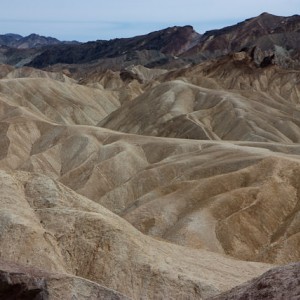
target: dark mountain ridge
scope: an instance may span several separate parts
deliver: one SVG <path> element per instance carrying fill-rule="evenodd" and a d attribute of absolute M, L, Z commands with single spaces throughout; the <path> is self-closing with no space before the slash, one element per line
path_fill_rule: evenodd
<path fill-rule="evenodd" d="M 221 29 L 208 31 L 202 35 L 196 32 L 192 26 L 175 26 L 136 37 L 107 40 L 100 40 L 80 44 L 74 43 L 68 44 L 55 39 L 42 37 L 34 34 L 24 38 L 17 35 L 10 35 L 0 36 L 0 44 L 3 39 L 7 46 L 20 49 L 16 56 L 16 50 L 3 50 L 0 62 L 18 66 L 23 65 L 39 68 L 46 68 L 57 64 L 79 66 L 90 64 L 96 65 L 102 70 L 110 69 L 115 70 L 120 70 L 132 64 L 139 64 L 150 68 L 161 67 L 169 69 L 181 67 L 241 51 L 246 51 L 258 67 L 264 67 L 270 64 L 276 64 L 286 68 L 300 69 L 300 15 L 284 17 L 264 13 L 258 16 Z M 21 52 L 29 49 L 34 49 L 33 53 Z M 11 40 L 10 45 L 7 40 Z"/>
<path fill-rule="evenodd" d="M 267 56 L 275 63 L 284 67 L 300 67 L 299 57 L 300 47 L 300 15 L 295 15 L 288 17 L 282 17 L 266 13 L 262 14 L 231 26 L 226 27 L 222 29 L 207 31 L 201 38 L 198 44 L 184 53 L 182 56 L 192 58 L 193 61 L 198 62 L 228 54 L 234 52 L 245 51 L 249 51 L 256 62 L 259 66 Z"/>
<path fill-rule="evenodd" d="M 157 51 L 165 55 L 175 56 L 183 53 L 192 47 L 196 45 L 199 40 L 201 35 L 194 31 L 193 26 L 187 26 L 181 27 L 175 26 L 163 30 L 157 31 L 144 35 L 138 36 L 131 38 L 114 39 L 107 41 L 100 40 L 98 41 L 85 43 L 80 45 L 62 45 L 45 50 L 42 54 L 35 58 L 30 64 L 30 66 L 37 67 L 45 67 L 52 64 L 61 63 L 71 64 L 76 63 L 85 63 L 97 60 L 98 59 L 118 57 L 126 55 L 128 60 L 132 59 L 136 54 L 135 52 L 144 50 Z"/>
<path fill-rule="evenodd" d="M 57 39 L 56 38 L 43 36 L 33 33 L 29 35 L 24 37 L 24 36 L 18 34 L 8 33 L 9 34 L 0 35 L 0 45 L 9 47 L 14 48 L 22 49 L 39 48 L 43 47 L 48 46 L 63 44 L 77 44 L 80 42 L 74 41 L 61 41 Z"/>

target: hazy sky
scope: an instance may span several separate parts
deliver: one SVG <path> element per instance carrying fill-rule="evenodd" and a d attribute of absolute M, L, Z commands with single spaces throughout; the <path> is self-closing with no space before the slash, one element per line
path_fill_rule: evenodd
<path fill-rule="evenodd" d="M 300 0 L 254 0 L 250 1 L 234 0 L 151 0 L 144 1 L 140 0 L 41 0 L 2 0 L 0 15 L 0 33 L 18 33 L 24 35 L 32 33 L 37 33 L 41 35 L 52 36 L 62 40 L 75 40 L 83 41 L 121 37 L 129 37 L 176 25 L 193 25 L 198 32 L 202 33 L 207 30 L 219 28 L 234 24 L 247 18 L 257 16 L 263 12 L 267 12 L 277 15 L 286 16 L 300 14 Z"/>

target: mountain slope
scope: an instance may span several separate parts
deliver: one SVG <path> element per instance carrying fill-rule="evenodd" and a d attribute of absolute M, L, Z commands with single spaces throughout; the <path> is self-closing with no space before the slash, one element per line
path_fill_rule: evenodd
<path fill-rule="evenodd" d="M 33 119 L 46 120 L 64 124 L 79 124 L 94 125 L 120 105 L 116 95 L 112 92 L 107 92 L 103 90 L 90 87 L 86 87 L 78 84 L 73 80 L 59 73 L 48 73 L 43 71 L 27 68 L 23 68 L 10 71 L 0 82 L 0 101 L 2 108 L 6 113 L 5 118 L 10 118 L 21 111 L 25 115 L 31 114 Z"/>
<path fill-rule="evenodd" d="M 37 48 L 48 46 L 57 45 L 66 43 L 68 44 L 72 43 L 77 44 L 79 43 L 75 41 L 71 42 L 62 42 L 55 38 L 51 37 L 39 36 L 41 35 L 35 34 L 31 34 L 27 36 L 24 37 L 20 35 L 16 34 L 3 34 L 5 35 L 0 35 L 0 45 L 9 47 L 14 48 L 22 49 Z"/>
<path fill-rule="evenodd" d="M 2 44 L 2 59 L 0 55 L 0 62 L 21 66 L 26 65 L 39 68 L 46 68 L 50 66 L 59 64 L 70 65 L 68 69 L 72 70 L 72 65 L 84 64 L 96 64 L 104 70 L 110 69 L 117 70 L 135 64 L 153 68 L 157 67 L 171 69 L 186 66 L 239 51 L 247 51 L 252 57 L 257 66 L 263 67 L 271 63 L 286 68 L 300 69 L 300 51 L 299 47 L 300 37 L 300 17 L 296 15 L 288 17 L 275 16 L 268 13 L 264 13 L 254 18 L 248 19 L 235 25 L 216 30 L 209 31 L 202 35 L 194 31 L 193 26 L 175 26 L 147 34 L 130 38 L 115 39 L 107 41 L 101 40 L 80 44 L 73 42 L 61 42 L 55 39 L 43 37 L 33 34 L 27 37 L 9 34 L 0 36 L 0 46 Z M 27 49 L 4 49 L 8 46 Z"/>
<path fill-rule="evenodd" d="M 270 266 L 251 263 L 243 263 L 211 253 L 175 246 L 146 237 L 136 230 L 125 221 L 102 207 L 68 189 L 61 184 L 45 176 L 20 172 L 8 172 L 0 171 L 1 183 L 1 256 L 20 264 L 32 265 L 50 272 L 66 273 L 86 278 L 92 280 L 136 299 L 143 297 L 150 299 L 165 297 L 171 298 L 180 295 L 189 295 L 190 299 L 195 299 L 210 296 L 227 289 L 266 270 Z M 242 264 L 244 268 L 243 275 L 235 275 Z M 215 270 L 211 270 L 211 262 L 219 260 Z M 185 256 L 177 260 L 183 251 Z M 207 275 L 203 276 L 199 270 L 203 271 Z"/>
<path fill-rule="evenodd" d="M 215 142 L 191 140 L 161 139 L 116 133 L 105 129 L 73 125 L 77 124 L 91 124 L 105 112 L 98 111 L 93 122 L 89 111 L 90 123 L 80 117 L 81 112 L 66 114 L 74 105 L 78 110 L 81 106 L 86 110 L 89 102 L 95 114 L 98 97 L 109 96 L 112 90 L 93 89 L 96 96 L 87 101 L 91 89 L 71 82 L 64 82 L 65 76 L 55 78 L 56 74 L 24 69 L 6 74 L 13 79 L 1 79 L 0 84 L 2 91 L 4 109 L 1 113 L 2 151 L 0 166 L 6 170 L 10 169 L 41 173 L 51 177 L 79 193 L 119 214 L 144 233 L 186 246 L 229 254 L 237 258 L 275 263 L 283 263 L 298 259 L 298 210 L 297 185 L 293 178 L 297 178 L 299 148 L 288 140 L 288 132 L 275 136 L 282 139 L 280 145 L 270 138 L 267 143 L 254 143 L 255 138 L 246 143 Z M 198 107 L 192 102 L 199 97 L 198 102 L 211 105 L 226 94 L 229 101 L 235 100 L 233 92 L 203 88 L 179 80 L 155 85 L 136 99 L 125 101 L 121 107 L 123 121 L 149 123 L 155 128 L 152 116 L 158 116 L 157 120 L 168 121 L 163 118 L 171 116 L 169 105 L 174 108 L 173 114 Z M 270 97 L 266 104 L 282 109 L 287 109 L 295 97 L 291 94 L 290 103 L 286 100 L 280 104 Z M 243 99 L 243 110 L 247 113 L 252 99 L 239 96 L 238 101 Z M 229 122 L 221 116 L 212 120 L 222 128 Z M 187 78 L 195 78 L 194 68 L 185 70 Z M 118 110 L 111 113 L 108 118 L 119 122 L 115 114 L 120 115 Z M 47 78 L 17 78 L 28 74 Z M 172 72 L 161 76 L 162 81 L 176 74 Z M 251 226 L 253 232 L 245 241 L 244 237 Z M 133 110 L 123 110 L 127 107 L 137 107 L 136 117 Z M 269 200 L 271 198 L 274 210 L 270 215 Z M 252 214 L 258 209 L 262 213 L 253 218 Z M 157 107 L 162 117 L 152 113 Z M 247 135 L 240 125 L 238 133 Z M 264 133 L 273 136 L 267 127 Z M 252 122 L 245 115 L 244 122 Z M 261 219 L 267 222 L 261 228 Z M 148 119 L 144 114 L 150 112 Z M 174 133 L 179 131 L 174 126 Z M 106 105 L 112 105 L 109 100 Z"/>
<path fill-rule="evenodd" d="M 277 299 L 298 299 L 300 296 L 299 276 L 300 272 L 300 263 L 294 263 L 286 266 L 275 268 L 267 272 L 261 276 L 241 286 L 237 287 L 230 291 L 215 297 L 209 299 L 214 300 L 222 300 L 245 299 L 264 299 L 268 300 Z"/>
<path fill-rule="evenodd" d="M 232 52 L 236 52 L 247 49 L 254 59 L 257 64 L 263 66 L 266 58 L 272 58 L 279 66 L 288 67 L 299 68 L 300 64 L 299 48 L 300 34 L 300 16 L 296 15 L 289 17 L 285 17 L 275 16 L 267 13 L 263 13 L 257 17 L 249 19 L 232 26 L 226 27 L 222 29 L 209 31 L 204 34 L 197 45 L 186 52 L 183 55 L 187 57 L 193 57 L 197 61 L 218 57 Z"/>
<path fill-rule="evenodd" d="M 300 123 L 299 104 L 300 87 L 299 82 L 300 75 L 299 71 L 287 71 L 274 67 L 263 69 L 257 68 L 248 61 L 246 53 L 242 57 L 246 60 L 239 60 L 240 54 L 236 57 L 228 57 L 196 66 L 168 73 L 157 79 L 164 83 L 156 85 L 132 101 L 126 103 L 100 122 L 99 126 L 115 130 L 131 133 L 158 136 L 199 139 L 254 141 L 268 141 L 289 143 L 300 141 L 299 128 Z"/>
<path fill-rule="evenodd" d="M 32 118 L 16 117 L 2 121 L 3 150 L 0 165 L 5 170 L 13 169 L 44 174 L 62 183 L 77 192 L 119 214 L 143 232 L 181 245 L 223 253 L 242 259 L 276 263 L 288 262 L 299 258 L 298 240 L 299 204 L 297 196 L 298 187 L 297 182 L 299 166 L 299 147 L 280 144 L 239 144 L 163 139 L 125 135 L 106 130 L 83 126 L 60 126 L 39 121 L 35 123 Z"/>
<path fill-rule="evenodd" d="M 108 41 L 102 41 L 90 42 L 80 45 L 73 45 L 54 47 L 44 51 L 44 52 L 35 58 L 29 65 L 35 67 L 41 68 L 49 65 L 61 63 L 70 64 L 86 63 L 97 60 L 106 58 L 125 57 L 125 60 L 133 60 L 139 53 L 148 50 L 150 55 L 157 55 L 156 60 L 167 60 L 174 55 L 179 55 L 196 44 L 199 39 L 200 35 L 194 31 L 191 26 L 179 27 L 176 26 L 144 35 L 131 38 L 115 39 Z"/>

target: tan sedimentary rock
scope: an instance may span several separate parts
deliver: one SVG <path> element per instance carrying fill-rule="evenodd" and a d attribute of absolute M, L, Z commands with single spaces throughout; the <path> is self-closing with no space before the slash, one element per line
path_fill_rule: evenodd
<path fill-rule="evenodd" d="M 124 132 L 156 136 L 197 139 L 249 141 L 295 143 L 299 142 L 299 117 L 300 71 L 283 70 L 275 66 L 261 70 L 247 61 L 236 61 L 229 56 L 216 61 L 208 62 L 192 67 L 170 72 L 160 78 L 162 83 L 151 88 L 133 100 L 124 104 L 100 122 L 99 126 Z"/>
<path fill-rule="evenodd" d="M 118 291 L 135 299 L 144 298 L 148 299 L 173 298 L 180 295 L 184 298 L 197 299 L 218 293 L 236 285 L 259 274 L 270 267 L 267 265 L 237 261 L 211 252 L 195 250 L 170 244 L 145 236 L 121 218 L 99 205 L 67 188 L 61 184 L 43 175 L 33 174 L 22 172 L 8 172 L 0 171 L 1 183 L 1 205 L 0 226 L 1 230 L 0 241 L 1 258 L 29 266 L 33 266 L 51 272 L 68 273 L 88 279 Z M 243 265 L 243 272 L 237 276 L 237 272 Z"/>
<path fill-rule="evenodd" d="M 61 182 L 75 191 L 102 205 L 120 215 L 144 233 L 186 246 L 229 254 L 240 259 L 277 263 L 284 263 L 299 259 L 299 209 L 298 190 L 299 164 L 298 155 L 300 150 L 297 145 L 250 143 L 236 143 L 156 138 L 122 134 L 103 129 L 84 126 L 60 126 L 42 122 L 34 122 L 16 118 L 13 123 L 3 129 L 7 134 L 7 143 L 3 145 L 3 157 L 0 164 L 4 170 L 15 169 L 41 173 Z M 24 141 L 23 136 L 29 137 Z"/>
<path fill-rule="evenodd" d="M 299 260 L 300 223 L 299 202 L 300 155 L 298 119 L 299 74 L 295 71 L 284 71 L 271 67 L 262 71 L 245 70 L 246 56 L 240 54 L 233 58 L 167 73 L 136 67 L 128 70 L 141 79 L 123 77 L 117 72 L 97 73 L 85 80 L 69 79 L 62 75 L 26 68 L 14 70 L 5 67 L 1 69 L 4 78 L 0 82 L 0 259 L 60 274 L 59 282 L 53 277 L 47 281 L 55 299 L 62 295 L 66 297 L 75 290 L 79 298 L 93 296 L 101 289 L 98 284 L 134 299 L 200 299 L 213 296 L 260 275 L 275 264 L 282 264 Z M 125 133 L 94 126 L 96 123 Z M 171 137 L 188 137 L 194 139 L 180 139 Z"/>

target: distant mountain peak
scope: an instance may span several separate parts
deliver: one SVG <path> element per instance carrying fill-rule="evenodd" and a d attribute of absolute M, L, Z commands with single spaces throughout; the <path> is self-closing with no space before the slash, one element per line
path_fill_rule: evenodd
<path fill-rule="evenodd" d="M 300 16 L 296 15 L 288 17 L 275 16 L 265 11 L 257 16 L 224 28 L 208 31 L 202 35 L 196 32 L 192 25 L 176 26 L 170 27 L 134 37 L 92 41 L 87 43 L 63 42 L 51 37 L 46 37 L 33 33 L 25 37 L 12 34 L 0 36 L 0 45 L 16 48 L 29 49 L 39 48 L 34 55 L 18 51 L 18 56 L 14 57 L 8 52 L 14 64 L 18 65 L 20 60 L 22 65 L 26 64 L 33 67 L 42 68 L 57 64 L 83 64 L 92 62 L 101 64 L 101 68 L 110 68 L 116 71 L 132 64 L 139 64 L 151 68 L 164 66 L 170 68 L 192 64 L 196 64 L 203 61 L 242 51 L 246 51 L 253 59 L 258 66 L 265 65 L 265 61 L 280 65 L 280 66 L 297 68 L 300 64 Z M 10 64 L 10 58 L 3 61 Z M 23 54 L 26 59 L 19 59 Z"/>
<path fill-rule="evenodd" d="M 259 15 L 260 16 L 275 16 L 267 12 L 264 12 Z"/>
<path fill-rule="evenodd" d="M 11 37 L 12 38 L 19 39 L 23 38 L 23 36 L 18 34 L 12 33 L 8 33 L 4 35 L 7 37 Z"/>
<path fill-rule="evenodd" d="M 197 45 L 184 54 L 185 57 L 192 57 L 197 62 L 225 55 L 247 49 L 254 54 L 254 59 L 257 65 L 265 65 L 264 61 L 273 62 L 284 67 L 289 67 L 298 68 L 300 63 L 299 58 L 300 49 L 299 45 L 300 39 L 300 16 L 283 17 L 264 12 L 260 15 L 221 29 L 209 31 L 204 34 Z"/>
<path fill-rule="evenodd" d="M 26 36 L 24 36 L 12 33 L 7 33 L 9 34 L 0 35 L 0 45 L 15 48 L 23 49 L 36 48 L 47 46 L 62 44 L 79 43 L 75 41 L 71 42 L 62 42 L 55 38 L 47 36 L 48 37 L 44 36 L 34 33 L 32 33 Z"/>

